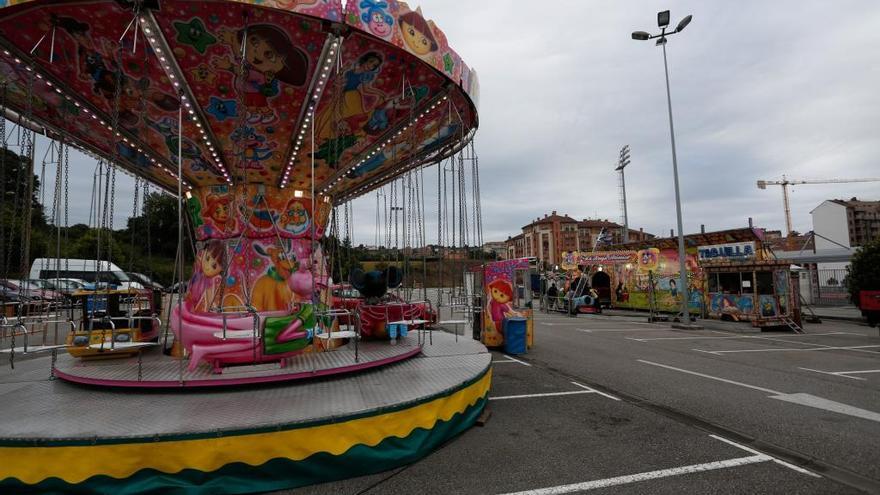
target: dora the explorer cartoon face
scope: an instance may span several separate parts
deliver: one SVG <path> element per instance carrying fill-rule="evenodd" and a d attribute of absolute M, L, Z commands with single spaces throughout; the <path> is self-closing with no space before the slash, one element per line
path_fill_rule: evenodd
<path fill-rule="evenodd" d="M 504 304 L 510 302 L 510 297 L 498 287 L 496 286 L 491 288 L 491 295 L 494 300 L 500 303 Z"/>
<path fill-rule="evenodd" d="M 248 63 L 261 73 L 271 75 L 278 74 L 285 66 L 285 60 L 283 55 L 277 51 L 274 47 L 258 34 L 252 34 L 248 40 L 249 47 L 246 51 L 246 56 Z"/>
<path fill-rule="evenodd" d="M 409 12 L 399 18 L 399 23 L 404 41 L 409 49 L 418 56 L 424 56 L 438 49 L 438 45 L 430 30 L 428 23 L 417 12 Z"/>

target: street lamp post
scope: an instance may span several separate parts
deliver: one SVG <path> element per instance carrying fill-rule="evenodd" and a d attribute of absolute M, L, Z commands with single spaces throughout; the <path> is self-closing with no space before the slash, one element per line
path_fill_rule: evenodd
<path fill-rule="evenodd" d="M 680 267 L 679 289 L 682 295 L 681 308 L 681 322 L 689 321 L 688 301 L 689 301 L 686 266 L 686 254 L 684 244 L 684 240 L 681 204 L 674 129 L 666 49 L 667 37 L 681 32 L 692 20 L 692 16 L 688 15 L 680 21 L 675 30 L 670 32 L 666 32 L 670 19 L 670 11 L 658 12 L 658 26 L 662 29 L 660 34 L 652 35 L 643 31 L 632 32 L 632 39 L 637 40 L 646 40 L 658 38 L 656 44 L 662 47 L 664 64 L 671 143 L 678 231 L 678 251 Z"/>

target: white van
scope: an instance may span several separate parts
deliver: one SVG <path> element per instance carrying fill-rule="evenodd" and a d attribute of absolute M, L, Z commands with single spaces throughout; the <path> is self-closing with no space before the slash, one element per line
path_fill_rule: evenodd
<path fill-rule="evenodd" d="M 117 265 L 103 261 L 97 264 L 95 260 L 75 259 L 60 259 L 38 258 L 33 261 L 29 278 L 51 280 L 56 278 L 67 278 L 80 279 L 90 283 L 100 282 L 105 283 L 125 289 L 144 289 L 143 284 L 131 280 L 127 274 Z"/>

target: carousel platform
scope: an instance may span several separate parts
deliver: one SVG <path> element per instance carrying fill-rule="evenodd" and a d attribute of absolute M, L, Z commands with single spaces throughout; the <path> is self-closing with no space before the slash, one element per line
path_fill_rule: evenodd
<path fill-rule="evenodd" d="M 411 358 L 360 372 L 300 382 L 219 389 L 138 390 L 78 385 L 50 377 L 50 357 L 18 361 L 14 370 L 4 367 L 0 373 L 0 484 L 0 493 L 191 493 L 234 494 L 277 490 L 378 472 L 413 462 L 472 425 L 485 406 L 491 381 L 491 356 L 480 343 L 435 331 L 431 343 L 408 345 L 419 352 Z M 388 348 L 407 349 L 406 340 L 395 345 L 381 343 Z M 59 371 L 63 369 L 64 357 L 58 356 Z M 361 356 L 368 352 L 368 345 L 361 345 Z"/>
<path fill-rule="evenodd" d="M 55 371 L 55 376 L 66 381 L 90 385 L 111 387 L 152 388 L 236 387 L 245 385 L 311 379 L 362 371 L 402 361 L 417 355 L 423 350 L 416 331 L 410 336 L 393 345 L 386 342 L 361 342 L 357 348 L 350 342 L 344 346 L 327 352 L 308 353 L 286 359 L 280 363 L 230 366 L 224 367 L 221 373 L 215 373 L 209 365 L 203 362 L 195 369 L 190 371 L 180 360 L 164 355 L 158 346 L 144 348 L 139 356 L 101 360 L 85 360 L 76 358 L 65 353 L 58 356 Z"/>

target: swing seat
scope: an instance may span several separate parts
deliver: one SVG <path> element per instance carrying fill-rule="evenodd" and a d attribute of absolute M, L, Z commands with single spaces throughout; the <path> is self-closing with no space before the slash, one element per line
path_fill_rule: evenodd
<path fill-rule="evenodd" d="M 0 354 L 9 354 L 13 353 L 26 355 L 27 354 L 35 354 L 50 351 L 67 347 L 66 343 L 65 345 L 41 345 L 27 346 L 26 351 L 24 346 L 14 348 L 0 349 Z"/>
<path fill-rule="evenodd" d="M 227 330 L 225 334 L 225 339 L 259 339 L 260 335 L 252 330 Z M 224 333 L 221 331 L 217 332 L 214 332 L 213 336 L 219 339 L 224 339 Z"/>
<path fill-rule="evenodd" d="M 99 343 L 89 345 L 89 349 L 96 350 L 104 352 L 125 351 L 127 352 L 144 348 L 156 346 L 159 344 L 155 342 L 118 342 L 114 344 L 112 348 L 109 342 L 104 342 L 103 344 Z"/>
<path fill-rule="evenodd" d="M 339 339 L 356 338 L 358 334 L 354 331 L 346 330 L 344 331 L 335 331 L 331 333 L 322 333 L 315 335 L 316 338 L 324 340 Z"/>

